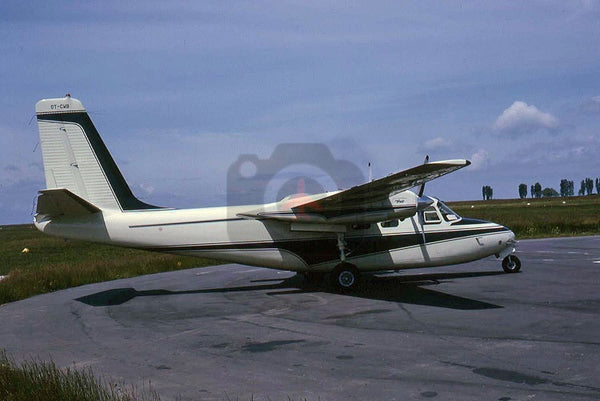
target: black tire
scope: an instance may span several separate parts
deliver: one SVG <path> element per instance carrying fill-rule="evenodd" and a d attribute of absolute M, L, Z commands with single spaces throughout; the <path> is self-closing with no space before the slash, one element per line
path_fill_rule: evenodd
<path fill-rule="evenodd" d="M 507 273 L 515 273 L 519 271 L 520 271 L 521 266 L 521 262 L 519 258 L 517 256 L 513 255 L 509 255 L 504 258 L 502 262 L 502 266 L 503 270 Z"/>
<path fill-rule="evenodd" d="M 332 276 L 334 284 L 339 290 L 344 291 L 351 291 L 357 288 L 359 282 L 360 276 L 357 268 L 353 265 L 349 263 L 340 263 L 334 270 Z"/>

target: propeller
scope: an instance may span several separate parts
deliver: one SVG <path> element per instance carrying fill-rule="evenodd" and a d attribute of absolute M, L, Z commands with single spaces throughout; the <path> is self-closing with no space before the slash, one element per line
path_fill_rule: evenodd
<path fill-rule="evenodd" d="M 418 196 L 420 199 L 423 195 L 425 187 L 425 183 L 422 183 L 419 190 L 418 195 Z M 426 155 L 425 159 L 423 164 L 427 164 L 429 160 L 429 155 Z"/>
<path fill-rule="evenodd" d="M 419 223 L 423 240 L 423 244 L 426 244 L 426 238 L 424 228 L 424 215 L 423 211 L 433 203 L 432 199 L 427 198 L 427 199 L 423 198 L 424 191 L 425 187 L 425 182 L 423 182 L 420 187 L 418 194 L 418 209 L 417 213 L 418 217 L 418 223 Z M 425 159 L 423 164 L 427 164 L 429 160 L 429 155 L 426 155 Z"/>

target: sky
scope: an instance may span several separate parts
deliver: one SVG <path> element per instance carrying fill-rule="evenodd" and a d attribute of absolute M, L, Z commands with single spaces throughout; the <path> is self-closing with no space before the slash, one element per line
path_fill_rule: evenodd
<path fill-rule="evenodd" d="M 370 162 L 374 179 L 422 163 L 426 154 L 433 160 L 469 158 L 471 166 L 426 184 L 426 193 L 447 200 L 480 199 L 482 185 L 492 186 L 495 198 L 516 198 L 520 182 L 558 188 L 563 177 L 575 181 L 576 193 L 581 179 L 600 175 L 600 1 L 465 2 L 393 1 L 346 2 L 334 1 L 263 1 L 241 2 L 145 1 L 61 2 L 4 0 L 0 6 L 0 225 L 31 222 L 37 191 L 45 186 L 34 107 L 37 100 L 70 94 L 84 104 L 134 193 L 146 202 L 172 207 L 197 207 L 225 205 L 232 190 L 231 168 L 251 156 L 259 160 L 258 170 L 274 157 L 279 144 L 291 144 L 311 155 L 313 145 L 327 148 L 334 162 L 307 158 L 309 184 L 316 182 L 327 191 L 341 185 L 325 176 L 358 171 L 345 185 L 361 184 L 368 176 Z M 302 168 L 282 163 L 283 184 Z M 268 189 L 265 202 L 284 193 L 276 187 Z"/>

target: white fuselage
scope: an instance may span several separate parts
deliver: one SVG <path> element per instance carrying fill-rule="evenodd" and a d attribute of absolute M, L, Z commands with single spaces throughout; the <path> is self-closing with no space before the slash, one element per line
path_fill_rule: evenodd
<path fill-rule="evenodd" d="M 67 220 L 36 221 L 36 226 L 46 233 L 67 237 L 114 244 L 128 247 L 210 258 L 226 261 L 293 271 L 330 271 L 341 262 L 336 233 L 312 231 L 315 225 L 268 220 L 246 219 L 237 216 L 258 206 L 236 206 L 193 209 L 171 209 L 123 212 L 106 210 L 84 222 L 80 217 L 72 224 Z M 362 271 L 388 270 L 447 265 L 466 262 L 493 255 L 501 255 L 512 249 L 514 238 L 513 232 L 498 224 L 464 218 L 446 219 L 440 211 L 437 199 L 430 209 L 430 213 L 437 212 L 437 218 L 423 220 L 422 214 L 394 222 L 395 226 L 386 227 L 385 223 L 344 226 L 345 259 Z"/>

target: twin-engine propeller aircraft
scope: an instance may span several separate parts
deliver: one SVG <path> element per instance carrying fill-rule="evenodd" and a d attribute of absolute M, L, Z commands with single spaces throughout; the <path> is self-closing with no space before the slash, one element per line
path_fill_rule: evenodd
<path fill-rule="evenodd" d="M 299 272 L 311 279 L 322 279 L 327 273 L 340 289 L 352 289 L 357 285 L 361 272 L 368 272 L 449 265 L 472 261 L 492 255 L 503 259 L 502 266 L 507 273 L 520 270 L 520 260 L 514 255 L 515 237 L 510 229 L 494 223 L 460 217 L 438 199 L 423 195 L 424 183 L 469 165 L 468 160 L 453 160 L 430 162 L 344 190 L 313 195 L 292 196 L 271 204 L 190 209 L 177 209 L 154 206 L 141 201 L 134 196 L 98 133 L 81 102 L 68 95 L 64 98 L 40 100 L 36 107 L 47 189 L 40 190 L 34 222 L 40 231 L 53 235 L 162 252 L 206 257 L 220 260 Z M 408 189 L 418 186 L 421 190 L 416 194 Z"/>

